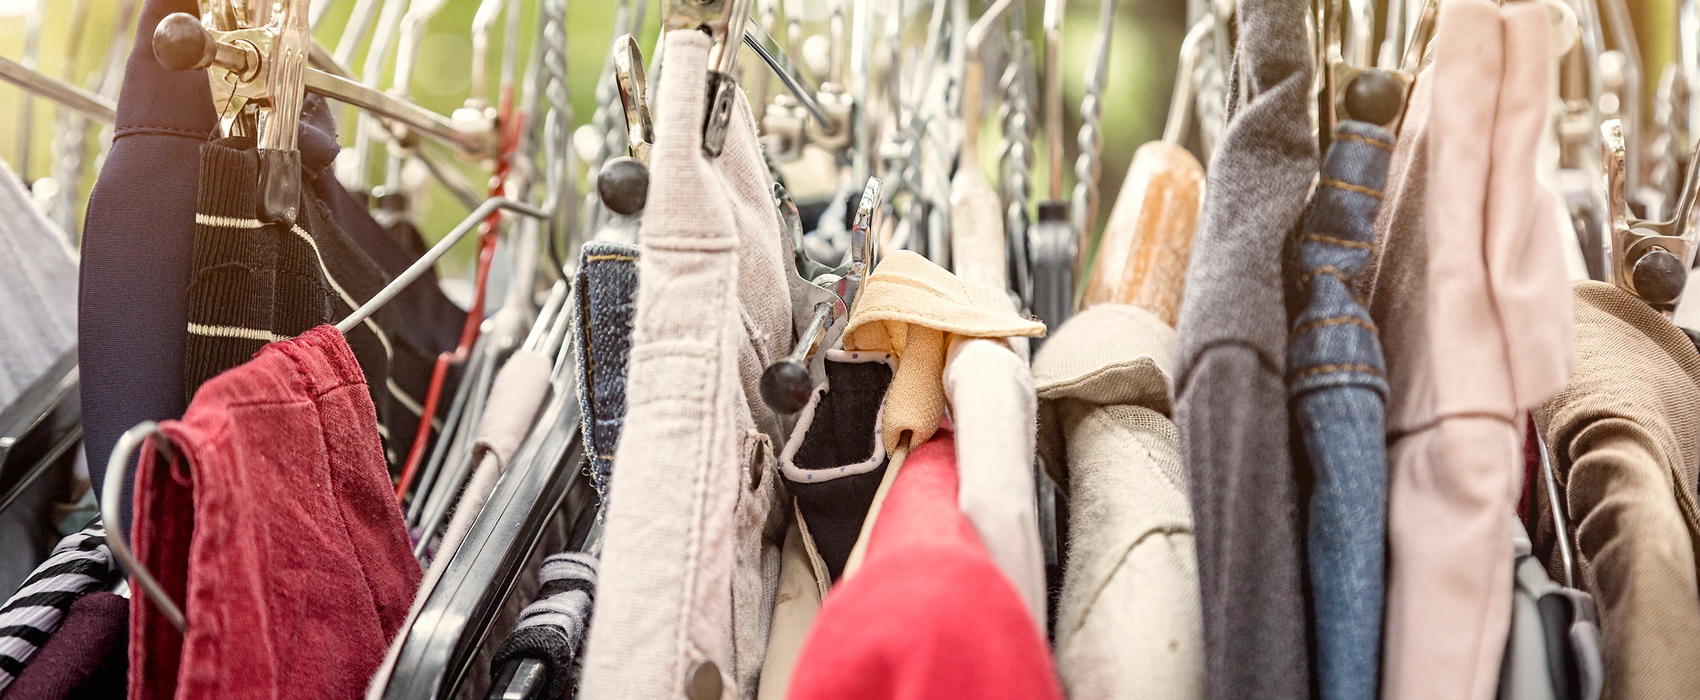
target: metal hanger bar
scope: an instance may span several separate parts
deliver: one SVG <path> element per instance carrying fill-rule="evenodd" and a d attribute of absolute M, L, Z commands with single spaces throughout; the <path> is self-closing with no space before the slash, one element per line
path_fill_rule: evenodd
<path fill-rule="evenodd" d="M 150 437 L 159 437 L 151 445 L 168 458 L 172 453 L 169 440 L 154 421 L 146 421 L 125 432 L 118 440 L 110 457 L 100 500 L 100 510 L 108 548 L 158 610 L 180 633 L 186 631 L 186 619 L 181 609 L 146 568 L 142 565 L 129 548 L 120 511 L 124 485 L 128 480 L 127 473 L 132 453 Z"/>
<path fill-rule="evenodd" d="M 754 19 L 749 19 L 743 42 L 769 66 L 788 90 L 821 126 L 823 135 L 834 136 L 838 131 L 838 125 L 827 116 L 815 96 L 815 90 L 773 37 L 764 30 Z"/>
<path fill-rule="evenodd" d="M 309 69 L 304 72 L 304 80 L 307 91 L 356 106 L 381 116 L 390 118 L 419 132 L 460 147 L 475 151 L 483 147 L 483 139 L 458 130 L 450 120 L 413 103 L 400 100 L 383 92 L 342 77 L 317 69 Z"/>
<path fill-rule="evenodd" d="M 383 289 L 337 325 L 338 330 L 345 334 L 419 278 L 468 233 L 478 226 L 486 217 L 499 210 L 513 211 L 534 218 L 547 220 L 549 216 L 548 212 L 518 201 L 503 197 L 495 197 L 487 200 L 476 208 L 448 234 Z"/>
<path fill-rule="evenodd" d="M 76 86 L 35 71 L 7 58 L 0 57 L 0 79 L 17 86 L 37 96 L 54 101 L 98 121 L 109 124 L 115 122 L 116 112 L 115 102 Z"/>

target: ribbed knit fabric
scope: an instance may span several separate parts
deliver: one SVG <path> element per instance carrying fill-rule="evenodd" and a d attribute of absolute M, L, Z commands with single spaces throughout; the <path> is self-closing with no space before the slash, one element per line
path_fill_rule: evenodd
<path fill-rule="evenodd" d="M 544 561 L 539 575 L 540 587 L 536 601 L 524 608 L 513 631 L 503 643 L 493 659 L 492 668 L 496 668 L 513 658 L 536 658 L 548 665 L 548 688 L 543 697 L 559 700 L 575 699 L 579 667 L 582 663 L 582 652 L 594 601 L 598 561 L 592 554 L 568 552 L 550 556 Z"/>
<path fill-rule="evenodd" d="M 202 150 L 202 181 L 196 221 L 192 270 L 189 288 L 188 337 L 185 361 L 186 391 L 192 394 L 204 381 L 245 361 L 267 343 L 294 337 L 315 326 L 339 321 L 384 287 L 388 278 L 332 220 L 329 210 L 311 193 L 303 193 L 302 220 L 292 227 L 258 220 L 258 156 L 251 139 L 231 138 L 207 144 Z M 348 341 L 358 359 L 379 414 L 379 430 L 392 471 L 408 452 L 416 432 L 431 361 L 395 330 L 397 317 L 382 307 L 374 316 L 348 333 Z M 392 379 L 399 357 L 408 371 Z"/>
<path fill-rule="evenodd" d="M 121 574 L 115 567 L 105 540 L 103 527 L 97 522 L 84 530 L 67 537 L 58 544 L 50 555 L 0 608 L 0 695 L 21 674 L 32 657 L 53 635 L 75 601 L 87 592 L 108 587 L 117 581 Z"/>

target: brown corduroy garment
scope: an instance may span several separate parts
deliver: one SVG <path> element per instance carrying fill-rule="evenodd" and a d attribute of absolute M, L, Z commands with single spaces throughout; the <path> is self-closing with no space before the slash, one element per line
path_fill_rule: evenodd
<path fill-rule="evenodd" d="M 1573 285 L 1578 366 L 1564 390 L 1536 411 L 1537 424 L 1551 448 L 1581 566 L 1581 578 L 1599 606 L 1603 638 L 1606 698 L 1692 698 L 1700 687 L 1700 596 L 1696 583 L 1700 520 L 1696 511 L 1696 479 L 1700 469 L 1700 352 L 1678 327 L 1630 293 L 1601 282 L 1585 281 Z"/>

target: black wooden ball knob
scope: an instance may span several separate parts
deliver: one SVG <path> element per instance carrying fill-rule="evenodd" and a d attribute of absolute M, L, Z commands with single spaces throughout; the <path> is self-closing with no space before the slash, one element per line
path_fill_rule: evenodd
<path fill-rule="evenodd" d="M 1368 70 L 1355 76 L 1347 86 L 1344 106 L 1349 117 L 1354 120 L 1382 125 L 1392 122 L 1399 114 L 1403 105 L 1402 83 L 1390 73 L 1378 70 Z"/>
<path fill-rule="evenodd" d="M 1638 296 L 1650 304 L 1665 305 L 1676 302 L 1681 296 L 1686 280 L 1686 271 L 1678 258 L 1662 248 L 1656 248 L 1636 259 L 1631 272 L 1631 279 Z"/>
<path fill-rule="evenodd" d="M 776 411 L 787 414 L 795 413 L 800 410 L 807 404 L 813 387 L 809 372 L 803 364 L 791 359 L 784 359 L 767 367 L 760 380 L 760 392 L 765 402 Z"/>
<path fill-rule="evenodd" d="M 157 61 L 168 69 L 176 71 L 193 70 L 206 67 L 211 64 L 216 48 L 213 39 L 195 16 L 180 12 L 171 14 L 161 20 L 153 35 L 152 48 Z"/>
<path fill-rule="evenodd" d="M 632 157 L 617 157 L 607 161 L 600 170 L 597 179 L 597 187 L 600 198 L 610 210 L 622 215 L 630 216 L 641 212 L 646 205 L 649 174 L 646 166 Z"/>

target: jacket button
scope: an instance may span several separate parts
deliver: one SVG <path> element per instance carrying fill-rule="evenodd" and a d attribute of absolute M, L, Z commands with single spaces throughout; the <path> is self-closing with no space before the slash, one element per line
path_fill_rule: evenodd
<path fill-rule="evenodd" d="M 722 694 L 723 684 L 717 665 L 711 661 L 700 661 L 693 666 L 689 674 L 687 696 L 688 700 L 719 700 Z"/>

